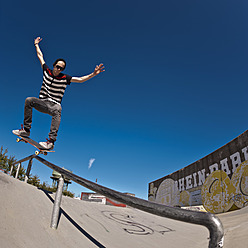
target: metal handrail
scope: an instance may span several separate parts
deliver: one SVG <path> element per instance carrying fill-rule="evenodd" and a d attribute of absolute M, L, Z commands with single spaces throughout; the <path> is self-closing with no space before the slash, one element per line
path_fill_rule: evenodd
<path fill-rule="evenodd" d="M 34 158 L 36 159 L 50 168 L 58 172 L 65 177 L 93 191 L 120 202 L 132 207 L 136 208 L 149 213 L 168 218 L 180 221 L 204 226 L 208 229 L 210 234 L 209 241 L 209 248 L 218 248 L 223 247 L 224 229 L 222 224 L 218 217 L 213 214 L 182 209 L 168 206 L 152 202 L 139 198 L 131 196 L 125 194 L 108 188 L 100 185 L 78 176 L 40 157 L 35 155 L 32 155 L 16 162 L 12 165 Z"/>

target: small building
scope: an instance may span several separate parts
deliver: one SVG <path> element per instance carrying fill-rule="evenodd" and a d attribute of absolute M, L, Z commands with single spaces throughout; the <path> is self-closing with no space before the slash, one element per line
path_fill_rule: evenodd
<path fill-rule="evenodd" d="M 99 203 L 101 204 L 114 206 L 119 207 L 127 207 L 126 205 L 112 199 L 106 197 L 102 195 L 96 193 L 82 192 L 81 195 L 81 200 L 86 201 Z M 125 194 L 133 196 L 135 196 L 135 194 L 127 193 L 123 193 Z"/>

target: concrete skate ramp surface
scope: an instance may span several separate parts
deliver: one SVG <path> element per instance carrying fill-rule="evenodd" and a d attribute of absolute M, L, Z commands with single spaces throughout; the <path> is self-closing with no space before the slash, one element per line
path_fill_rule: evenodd
<path fill-rule="evenodd" d="M 247 207 L 231 212 L 220 214 L 216 216 L 221 220 L 221 221 L 224 227 L 224 248 L 247 248 L 248 246 L 248 207 Z"/>
<path fill-rule="evenodd" d="M 5 174 L 0 173 L 0 247 L 7 248 L 42 248 L 51 247 L 56 248 L 75 247 L 84 247 L 88 248 L 95 247 L 124 248 L 122 247 L 148 248 L 165 247 L 172 248 L 185 247 L 196 248 L 208 247 L 208 239 L 209 233 L 207 228 L 197 225 L 189 224 L 157 216 L 131 208 L 122 208 L 81 201 L 65 197 L 62 198 L 61 213 L 57 230 L 50 229 L 50 224 L 53 205 L 54 194 L 49 194 L 33 186 L 12 178 Z M 238 243 L 230 243 L 230 245 L 224 242 L 224 247 L 246 247 L 238 245 L 248 243 L 247 236 L 247 208 L 239 211 L 243 214 L 241 220 L 238 211 L 230 214 L 219 215 L 224 224 L 226 223 L 227 229 L 226 235 L 230 242 L 238 241 Z M 233 238 L 242 228 L 242 237 Z M 239 225 L 235 220 L 239 218 Z"/>

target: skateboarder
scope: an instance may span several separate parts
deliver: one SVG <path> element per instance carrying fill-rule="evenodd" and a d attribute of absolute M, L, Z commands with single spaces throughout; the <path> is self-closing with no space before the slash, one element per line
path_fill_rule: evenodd
<path fill-rule="evenodd" d="M 80 77 L 73 77 L 62 73 L 66 66 L 66 61 L 63 59 L 57 59 L 53 64 L 53 69 L 51 70 L 46 64 L 42 53 L 39 44 L 43 38 L 37 37 L 34 41 L 34 43 L 39 61 L 40 61 L 43 71 L 43 82 L 40 91 L 39 98 L 34 97 L 30 97 L 26 98 L 25 102 L 24 113 L 24 125 L 21 125 L 21 129 L 11 131 L 15 134 L 27 137 L 30 136 L 30 132 L 32 121 L 32 107 L 41 112 L 48 114 L 52 116 L 52 120 L 49 135 L 49 139 L 45 142 L 40 142 L 39 144 L 46 149 L 53 149 L 57 136 L 58 131 L 61 119 L 61 102 L 66 88 L 71 82 L 78 83 L 82 83 L 105 71 L 103 64 L 97 65 L 94 70 L 94 72 L 88 75 Z"/>

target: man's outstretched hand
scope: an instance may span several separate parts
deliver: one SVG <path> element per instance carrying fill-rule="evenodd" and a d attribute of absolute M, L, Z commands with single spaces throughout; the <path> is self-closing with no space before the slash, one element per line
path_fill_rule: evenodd
<path fill-rule="evenodd" d="M 41 37 L 37 37 L 34 41 L 34 45 L 39 44 L 42 40 L 42 38 Z"/>
<path fill-rule="evenodd" d="M 96 66 L 94 71 L 93 74 L 96 75 L 100 74 L 100 73 L 105 71 L 104 66 L 102 63 L 101 64 Z"/>

